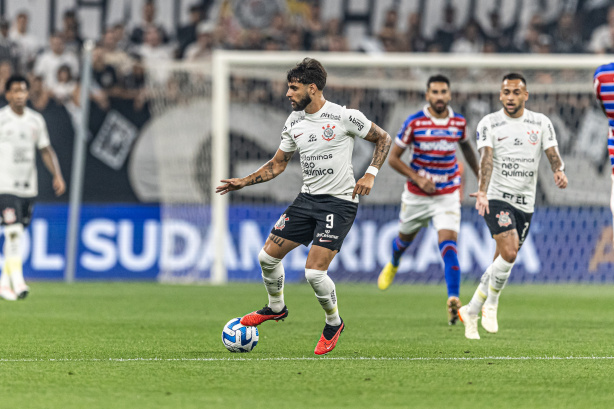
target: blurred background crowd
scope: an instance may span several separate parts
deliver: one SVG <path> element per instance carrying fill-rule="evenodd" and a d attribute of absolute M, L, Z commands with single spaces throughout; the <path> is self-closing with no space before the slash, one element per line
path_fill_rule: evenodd
<path fill-rule="evenodd" d="M 609 53 L 614 49 L 614 2 L 607 0 L 540 0 L 505 2 L 498 0 L 489 1 L 487 8 L 478 0 L 455 1 L 439 0 L 435 12 L 426 9 L 426 1 L 418 1 L 409 12 L 404 1 L 377 2 L 362 0 L 362 12 L 353 11 L 346 0 L 287 0 L 213 0 L 195 1 L 185 5 L 188 16 L 188 24 L 162 25 L 157 2 L 153 0 L 142 0 L 139 16 L 102 27 L 93 56 L 93 69 L 96 86 L 92 89 L 92 98 L 102 110 L 109 106 L 109 98 L 132 100 L 137 110 L 146 103 L 144 65 L 163 60 L 207 60 L 214 49 L 251 50 L 325 51 L 332 52 L 359 51 L 371 53 L 398 52 L 463 53 Z M 4 90 L 3 84 L 12 72 L 25 72 L 31 77 L 33 106 L 42 111 L 50 101 L 63 105 L 78 104 L 78 81 L 80 70 L 80 53 L 84 39 L 78 9 L 63 9 L 61 26 L 49 34 L 46 44 L 30 32 L 30 11 L 24 9 L 10 21 L 0 20 L 0 93 Z M 339 3 L 341 13 L 330 13 L 331 3 Z M 364 28 L 359 36 L 352 29 L 358 22 Z"/>

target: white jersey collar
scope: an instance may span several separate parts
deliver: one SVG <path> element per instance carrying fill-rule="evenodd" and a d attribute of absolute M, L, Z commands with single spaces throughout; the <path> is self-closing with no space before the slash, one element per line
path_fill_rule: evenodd
<path fill-rule="evenodd" d="M 304 111 L 306 117 L 309 118 L 313 118 L 318 117 L 322 113 L 329 107 L 330 103 L 328 100 L 327 100 L 323 106 L 322 105 L 321 109 L 316 112 L 312 114 L 307 113 Z"/>
<path fill-rule="evenodd" d="M 437 125 L 446 125 L 450 119 L 454 117 L 454 113 L 453 109 L 449 106 L 447 107 L 448 111 L 448 116 L 445 118 L 437 118 L 433 117 L 428 109 L 429 105 L 428 104 L 424 106 L 423 111 L 426 117 L 430 119 L 431 121 Z"/>
<path fill-rule="evenodd" d="M 523 114 L 523 115 L 517 118 L 515 118 L 511 117 L 505 113 L 504 108 L 503 108 L 499 111 L 503 117 L 504 118 L 507 120 L 514 122 L 522 122 L 527 116 L 528 111 L 525 106 L 525 108 Z"/>

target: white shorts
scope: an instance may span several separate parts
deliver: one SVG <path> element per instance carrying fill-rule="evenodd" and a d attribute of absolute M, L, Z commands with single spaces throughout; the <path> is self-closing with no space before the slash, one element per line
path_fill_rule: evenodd
<path fill-rule="evenodd" d="M 399 217 L 400 223 L 399 232 L 407 235 L 418 231 L 420 228 L 428 226 L 431 219 L 434 227 L 437 231 L 442 230 L 451 230 L 458 233 L 460 229 L 461 210 L 459 190 L 453 191 L 453 193 L 435 196 L 424 196 L 418 195 L 405 191 L 402 196 L 402 205 Z"/>

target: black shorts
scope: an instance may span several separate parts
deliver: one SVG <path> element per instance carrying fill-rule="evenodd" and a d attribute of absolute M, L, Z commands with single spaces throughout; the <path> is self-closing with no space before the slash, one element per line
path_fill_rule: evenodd
<path fill-rule="evenodd" d="M 0 225 L 5 226 L 20 223 L 25 227 L 26 227 L 30 224 L 32 216 L 34 202 L 34 198 L 24 198 L 8 194 L 0 194 Z"/>
<path fill-rule="evenodd" d="M 328 195 L 315 195 L 300 193 L 294 201 L 286 210 L 277 222 L 271 231 L 273 235 L 308 246 L 313 240 L 313 244 L 333 250 L 340 250 L 342 243 L 352 226 L 357 213 L 358 204 Z"/>
<path fill-rule="evenodd" d="M 489 209 L 490 213 L 484 215 L 485 220 L 492 236 L 514 229 L 518 232 L 519 238 L 519 248 L 521 247 L 528 234 L 533 213 L 526 213 L 519 210 L 507 202 L 498 200 L 489 200 Z"/>

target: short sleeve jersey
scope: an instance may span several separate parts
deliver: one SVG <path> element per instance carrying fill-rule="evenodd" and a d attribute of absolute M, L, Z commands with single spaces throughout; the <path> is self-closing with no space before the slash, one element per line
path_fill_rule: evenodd
<path fill-rule="evenodd" d="M 405 185 L 405 189 L 413 194 L 430 196 L 448 194 L 460 188 L 461 178 L 456 156 L 456 148 L 457 142 L 465 141 L 467 137 L 465 118 L 448 107 L 448 117 L 440 119 L 433 117 L 426 106 L 421 110 L 408 117 L 399 131 L 395 140 L 396 145 L 403 149 L 412 148 L 412 157 L 409 166 L 421 176 L 428 178 L 435 183 L 436 191 L 430 195 L 426 193 L 409 179 Z"/>
<path fill-rule="evenodd" d="M 325 194 L 358 203 L 358 195 L 355 199 L 351 198 L 355 183 L 352 165 L 351 161 L 355 137 L 365 138 L 371 127 L 371 122 L 360 111 L 352 109 L 327 101 L 317 113 L 309 114 L 303 111 L 293 112 L 288 118 L 282 131 L 280 149 L 285 152 L 299 151 L 303 178 L 303 184 L 301 192 L 311 194 Z"/>
<path fill-rule="evenodd" d="M 487 193 L 488 200 L 504 200 L 523 212 L 532 213 L 534 209 L 536 187 L 539 164 L 543 151 L 557 145 L 556 136 L 551 122 L 545 115 L 525 109 L 523 115 L 518 118 L 510 118 L 502 109 L 484 117 L 477 126 L 477 148 L 488 147 L 493 148 L 493 170 Z"/>
<path fill-rule="evenodd" d="M 596 69 L 594 76 L 594 85 L 596 98 L 603 104 L 608 120 L 609 127 L 608 140 L 608 149 L 612 173 L 614 175 L 614 63 L 610 63 L 601 66 Z"/>
<path fill-rule="evenodd" d="M 45 121 L 41 115 L 32 109 L 25 108 L 23 115 L 16 114 L 10 107 L 10 105 L 0 109 L 0 194 L 10 194 L 25 198 L 35 197 L 38 193 L 36 158 L 36 150 L 45 148 L 50 145 L 49 137 Z"/>

